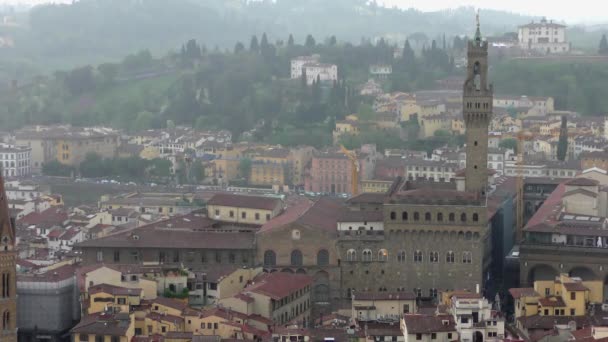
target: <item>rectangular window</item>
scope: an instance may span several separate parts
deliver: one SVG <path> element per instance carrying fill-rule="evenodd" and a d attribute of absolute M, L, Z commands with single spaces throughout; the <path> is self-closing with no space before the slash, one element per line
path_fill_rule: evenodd
<path fill-rule="evenodd" d="M 404 304 L 403 307 L 403 313 L 408 313 L 410 312 L 410 308 L 409 304 Z"/>
<path fill-rule="evenodd" d="M 220 214 L 220 210 L 216 209 L 215 212 L 215 216 L 219 216 Z"/>
<path fill-rule="evenodd" d="M 179 250 L 175 250 L 174 253 L 173 258 L 173 262 L 178 263 L 180 259 Z"/>
<path fill-rule="evenodd" d="M 115 250 L 114 253 L 113 258 L 114 262 L 120 262 L 120 252 L 119 250 Z"/>
<path fill-rule="evenodd" d="M 117 304 L 121 305 L 125 305 L 126 303 L 126 299 L 124 298 L 117 298 Z"/>
<path fill-rule="evenodd" d="M 103 262 L 103 251 L 97 251 L 96 258 L 97 262 Z"/>
<path fill-rule="evenodd" d="M 201 251 L 201 263 L 205 263 L 207 262 L 206 253 L 205 251 Z"/>
<path fill-rule="evenodd" d="M 431 333 L 431 339 L 434 340 L 435 340 L 437 336 L 436 337 L 436 333 Z"/>
<path fill-rule="evenodd" d="M 422 340 L 422 334 L 416 334 L 416 340 Z"/>
<path fill-rule="evenodd" d="M 166 326 L 162 326 L 161 328 L 161 332 L 165 333 L 166 331 Z"/>
<path fill-rule="evenodd" d="M 88 342 L 89 340 L 89 336 L 86 334 L 80 334 L 79 339 L 80 342 L 86 342 L 84 341 Z"/>
<path fill-rule="evenodd" d="M 203 324 L 202 322 L 200 326 L 201 328 L 203 331 L 206 327 L 206 324 L 203 322 Z"/>
<path fill-rule="evenodd" d="M 229 263 L 234 264 L 235 262 L 235 260 L 236 258 L 234 253 L 229 253 Z"/>
<path fill-rule="evenodd" d="M 212 323 L 207 323 L 207 329 L 212 329 Z"/>
<path fill-rule="evenodd" d="M 452 338 L 452 333 L 448 333 L 448 339 L 451 340 Z"/>
<path fill-rule="evenodd" d="M 575 309 L 573 308 L 571 309 L 570 310 L 570 315 L 573 316 L 575 315 Z"/>
<path fill-rule="evenodd" d="M 255 219 L 257 222 L 260 218 L 260 214 L 259 213 L 255 213 Z"/>
<path fill-rule="evenodd" d="M 230 211 L 229 213 L 229 217 L 232 218 L 234 218 L 234 211 Z"/>
<path fill-rule="evenodd" d="M 214 324 L 214 329 L 218 329 L 218 323 L 214 323 L 213 326 Z"/>
<path fill-rule="evenodd" d="M 576 300 L 576 292 L 571 292 L 570 295 L 570 299 L 572 300 Z"/>
<path fill-rule="evenodd" d="M 550 294 L 550 288 L 545 288 L 545 296 L 549 296 Z"/>
<path fill-rule="evenodd" d="M 242 219 L 246 219 L 246 212 L 241 212 L 241 217 Z"/>

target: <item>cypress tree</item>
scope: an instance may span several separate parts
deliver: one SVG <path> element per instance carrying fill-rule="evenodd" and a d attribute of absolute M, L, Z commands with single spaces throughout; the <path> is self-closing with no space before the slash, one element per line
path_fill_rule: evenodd
<path fill-rule="evenodd" d="M 565 115 L 562 116 L 560 132 L 557 149 L 557 159 L 563 162 L 566 158 L 568 146 L 568 136 L 567 123 L 567 119 Z"/>
<path fill-rule="evenodd" d="M 603 34 L 601 40 L 600 39 L 599 49 L 598 53 L 601 55 L 608 55 L 608 43 L 607 39 L 606 34 Z"/>
<path fill-rule="evenodd" d="M 294 39 L 292 34 L 290 34 L 288 40 L 287 45 L 288 47 L 292 47 L 294 44 Z"/>
<path fill-rule="evenodd" d="M 259 45 L 258 41 L 257 36 L 254 35 L 251 39 L 250 43 L 250 47 L 249 48 L 250 52 L 253 52 L 258 53 L 259 51 Z"/>

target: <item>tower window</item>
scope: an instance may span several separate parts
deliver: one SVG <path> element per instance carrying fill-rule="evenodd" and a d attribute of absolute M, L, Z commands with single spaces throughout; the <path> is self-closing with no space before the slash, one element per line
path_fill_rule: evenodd
<path fill-rule="evenodd" d="M 478 141 L 474 141 L 474 146 L 478 146 Z"/>

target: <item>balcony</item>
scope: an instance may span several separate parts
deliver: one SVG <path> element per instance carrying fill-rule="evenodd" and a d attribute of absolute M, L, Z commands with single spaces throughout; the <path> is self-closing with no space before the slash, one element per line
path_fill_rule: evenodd
<path fill-rule="evenodd" d="M 338 239 L 344 241 L 383 241 L 385 238 L 383 231 L 339 231 L 338 234 Z"/>
<path fill-rule="evenodd" d="M 581 254 L 590 256 L 607 257 L 608 255 L 608 248 L 604 247 L 600 247 L 576 245 L 571 245 L 563 243 L 549 243 L 525 241 L 520 245 L 520 254 L 529 253 L 540 252 L 544 254 Z"/>

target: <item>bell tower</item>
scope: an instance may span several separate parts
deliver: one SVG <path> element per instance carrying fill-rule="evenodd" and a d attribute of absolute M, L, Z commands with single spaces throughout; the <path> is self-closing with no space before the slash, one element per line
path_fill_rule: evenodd
<path fill-rule="evenodd" d="M 466 192 L 474 192 L 482 196 L 485 195 L 488 182 L 487 162 L 488 144 L 488 129 L 492 114 L 493 100 L 493 87 L 488 82 L 488 43 L 482 39 L 480 31 L 479 14 L 477 14 L 477 28 L 473 40 L 468 41 L 467 58 L 467 74 L 463 89 L 463 116 L 466 127 L 466 154 L 465 187 Z"/>
<path fill-rule="evenodd" d="M 16 302 L 16 258 L 15 243 L 16 237 L 13 222 L 11 221 L 2 174 L 3 170 L 0 167 L 0 341 L 7 342 L 17 342 L 17 335 L 16 322 L 17 318 L 16 311 L 17 307 Z"/>

